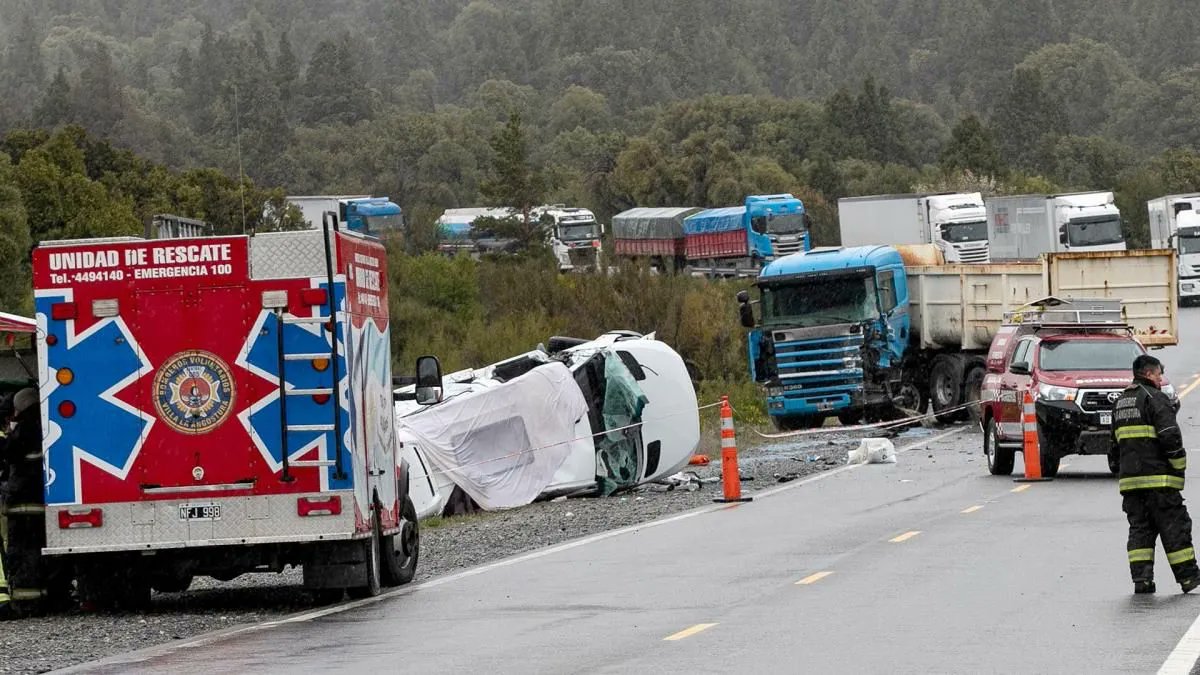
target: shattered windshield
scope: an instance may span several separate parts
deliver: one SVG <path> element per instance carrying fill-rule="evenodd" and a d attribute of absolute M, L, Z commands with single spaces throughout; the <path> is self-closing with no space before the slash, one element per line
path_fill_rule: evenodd
<path fill-rule="evenodd" d="M 843 276 L 837 277 L 822 276 L 793 281 L 783 285 L 764 285 L 761 290 L 763 324 L 770 326 L 784 326 L 807 327 L 859 322 L 875 318 L 878 314 L 874 277 Z"/>
<path fill-rule="evenodd" d="M 1091 246 L 1111 244 L 1117 244 L 1124 241 L 1119 218 L 1115 217 L 1105 217 L 1097 219 L 1074 219 L 1069 222 L 1067 230 L 1069 244 L 1074 247 L 1081 246 Z"/>

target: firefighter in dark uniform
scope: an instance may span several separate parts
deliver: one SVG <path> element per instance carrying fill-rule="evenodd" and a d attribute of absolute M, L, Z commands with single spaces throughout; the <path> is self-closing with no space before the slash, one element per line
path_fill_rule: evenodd
<path fill-rule="evenodd" d="M 7 479 L 3 486 L 3 515 L 8 525 L 3 561 L 12 609 L 21 614 L 34 613 L 42 609 L 47 594 L 41 552 L 45 542 L 44 520 L 45 516 L 41 421 L 37 389 L 28 388 L 20 391 L 12 398 L 16 424 L 4 442 L 0 460 L 7 468 Z"/>
<path fill-rule="evenodd" d="M 1128 559 L 1136 593 L 1154 593 L 1154 559 L 1156 540 L 1161 537 L 1166 556 L 1177 581 L 1185 594 L 1200 586 L 1200 574 L 1192 545 L 1192 524 L 1182 496 L 1187 459 L 1176 417 L 1175 405 L 1160 389 L 1163 373 L 1161 361 L 1149 355 L 1140 355 L 1133 362 L 1134 380 L 1116 402 L 1113 414 L 1113 433 L 1119 458 L 1119 486 L 1129 524 Z"/>

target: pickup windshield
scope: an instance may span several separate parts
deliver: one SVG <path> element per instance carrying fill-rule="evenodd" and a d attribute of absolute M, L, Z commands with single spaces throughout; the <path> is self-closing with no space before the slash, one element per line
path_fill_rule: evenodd
<path fill-rule="evenodd" d="M 1094 219 L 1074 219 L 1070 220 L 1067 228 L 1068 242 L 1071 247 L 1117 244 L 1124 241 L 1120 221 L 1117 217 L 1107 217 Z"/>
<path fill-rule="evenodd" d="M 956 223 L 942 225 L 941 229 L 944 240 L 954 243 L 981 241 L 988 239 L 988 233 L 986 220 Z"/>
<path fill-rule="evenodd" d="M 761 291 L 763 324 L 769 326 L 808 327 L 859 322 L 871 319 L 878 315 L 875 285 L 873 277 L 815 277 L 776 286 L 763 286 Z"/>
<path fill-rule="evenodd" d="M 1086 371 L 1101 370 L 1128 371 L 1134 359 L 1143 353 L 1138 344 L 1131 340 L 1064 340 L 1062 341 L 1046 341 L 1041 344 L 1039 356 L 1039 368 L 1044 371 Z"/>

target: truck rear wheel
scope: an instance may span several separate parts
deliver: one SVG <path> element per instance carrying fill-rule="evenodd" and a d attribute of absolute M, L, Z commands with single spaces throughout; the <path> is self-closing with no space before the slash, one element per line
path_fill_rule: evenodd
<path fill-rule="evenodd" d="M 944 423 L 954 421 L 962 418 L 962 410 L 952 410 L 963 402 L 963 390 L 964 376 L 962 359 L 951 356 L 939 356 L 934 360 L 930 373 L 930 390 L 933 408 L 937 421 Z"/>
<path fill-rule="evenodd" d="M 980 402 L 982 394 L 982 385 L 985 375 L 985 368 L 981 365 L 975 364 L 968 369 L 964 380 L 965 388 L 964 403 L 968 404 L 966 411 L 969 419 L 973 425 L 978 425 L 982 417 L 982 406 Z"/>
<path fill-rule="evenodd" d="M 380 592 L 382 587 L 381 572 L 381 540 L 378 515 L 376 515 L 374 528 L 369 538 L 361 542 L 362 549 L 361 553 L 364 559 L 362 581 L 360 585 L 347 589 L 347 593 L 353 598 L 359 599 L 377 596 Z"/>
<path fill-rule="evenodd" d="M 993 475 L 1011 475 L 1014 467 L 1015 453 L 1013 449 L 1002 446 L 999 440 L 996 423 L 993 419 L 988 419 L 984 429 L 984 451 L 987 461 L 989 472 Z"/>
<path fill-rule="evenodd" d="M 390 587 L 406 584 L 412 581 L 415 576 L 419 557 L 420 536 L 417 515 L 412 500 L 406 497 L 401 514 L 401 532 L 384 538 L 381 543 L 381 553 L 383 557 L 381 564 L 383 585 Z"/>

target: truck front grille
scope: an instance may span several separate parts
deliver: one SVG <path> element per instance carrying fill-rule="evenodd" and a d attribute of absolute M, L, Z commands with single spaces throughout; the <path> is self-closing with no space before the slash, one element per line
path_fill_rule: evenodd
<path fill-rule="evenodd" d="M 785 395 L 805 397 L 819 396 L 860 389 L 863 381 L 861 350 L 863 339 L 862 334 L 836 337 L 782 342 L 775 343 L 775 355 L 779 381 Z"/>
<path fill-rule="evenodd" d="M 1121 390 L 1089 390 L 1080 392 L 1080 396 L 1078 401 L 1081 409 L 1087 412 L 1109 412 L 1114 408 L 1115 400 L 1109 401 L 1109 395 L 1113 393 L 1119 394 Z"/>
<path fill-rule="evenodd" d="M 797 236 L 794 240 L 788 241 L 781 241 L 778 236 L 771 236 L 772 245 L 776 257 L 780 257 L 803 251 L 807 234 Z"/>
<path fill-rule="evenodd" d="M 960 249 L 958 252 L 961 260 L 965 263 L 977 264 L 982 263 L 987 263 L 989 259 L 989 250 L 987 246 L 975 249 Z"/>

